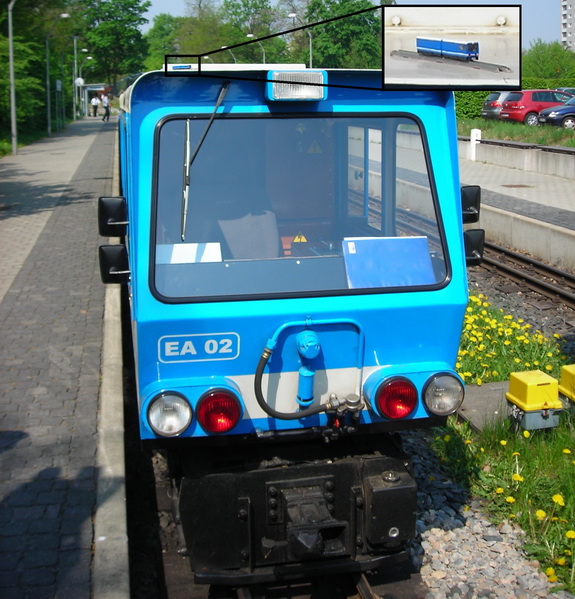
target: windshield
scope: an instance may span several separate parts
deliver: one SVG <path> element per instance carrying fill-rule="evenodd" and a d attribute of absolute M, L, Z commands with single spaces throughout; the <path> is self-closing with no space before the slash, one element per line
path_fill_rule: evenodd
<path fill-rule="evenodd" d="M 248 296 L 355 293 L 359 290 L 413 288 L 438 284 L 446 278 L 446 263 L 422 135 L 417 121 L 404 117 L 315 117 L 290 117 L 216 118 L 190 167 L 189 158 L 206 128 L 206 118 L 184 118 L 165 121 L 160 129 L 155 188 L 155 211 L 152 283 L 159 296 L 188 301 L 200 298 L 229 299 Z"/>

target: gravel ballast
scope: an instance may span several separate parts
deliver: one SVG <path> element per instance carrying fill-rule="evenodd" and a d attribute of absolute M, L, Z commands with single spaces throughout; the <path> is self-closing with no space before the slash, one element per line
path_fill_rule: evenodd
<path fill-rule="evenodd" d="M 411 548 L 411 558 L 430 591 L 425 599 L 528 599 L 550 597 L 561 599 L 573 599 L 573 595 L 565 591 L 556 591 L 542 571 L 539 563 L 528 558 L 522 550 L 526 534 L 516 525 L 508 521 L 495 527 L 489 520 L 485 504 L 469 496 L 467 490 L 451 481 L 444 467 L 430 449 L 430 432 L 417 431 L 404 434 L 404 448 L 413 460 L 413 472 L 418 484 L 417 537 Z M 563 351 L 575 361 L 575 313 L 571 310 L 531 292 L 515 288 L 505 279 L 489 274 L 479 268 L 468 269 L 470 294 L 483 294 L 492 306 L 523 320 L 549 337 L 557 333 L 564 339 Z"/>

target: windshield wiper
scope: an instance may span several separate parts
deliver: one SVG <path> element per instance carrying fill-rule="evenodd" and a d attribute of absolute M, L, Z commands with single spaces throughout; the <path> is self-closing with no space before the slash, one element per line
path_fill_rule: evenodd
<path fill-rule="evenodd" d="M 225 97 L 229 87 L 229 81 L 225 81 L 220 91 L 213 111 L 198 143 L 190 157 L 190 119 L 187 119 L 186 124 L 184 155 L 183 188 L 182 204 L 181 227 L 181 240 L 185 242 L 185 233 L 187 221 L 188 203 L 189 199 L 190 173 L 191 168 L 194 161 L 215 118 L 217 112 Z"/>

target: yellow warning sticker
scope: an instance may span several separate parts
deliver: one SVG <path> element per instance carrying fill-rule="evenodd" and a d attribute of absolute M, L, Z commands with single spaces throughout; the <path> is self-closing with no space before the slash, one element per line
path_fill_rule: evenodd
<path fill-rule="evenodd" d="M 322 152 L 321 148 L 318 143 L 314 140 L 309 147 L 307 151 L 307 153 L 312 154 L 321 154 Z"/>
<path fill-rule="evenodd" d="M 307 238 L 302 234 L 304 233 L 299 232 L 294 238 L 292 242 L 293 243 L 307 243 Z"/>

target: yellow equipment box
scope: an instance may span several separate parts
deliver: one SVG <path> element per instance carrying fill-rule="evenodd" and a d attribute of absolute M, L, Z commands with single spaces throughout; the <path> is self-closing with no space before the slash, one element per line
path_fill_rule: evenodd
<path fill-rule="evenodd" d="M 538 410 L 559 409 L 563 407 L 558 395 L 558 381 L 554 378 L 539 370 L 512 373 L 510 377 L 509 391 L 506 394 L 506 398 L 525 412 Z"/>
<path fill-rule="evenodd" d="M 560 383 L 558 389 L 560 394 L 561 394 L 573 402 L 575 402 L 575 364 L 570 365 L 562 366 L 561 372 L 561 376 Z"/>

